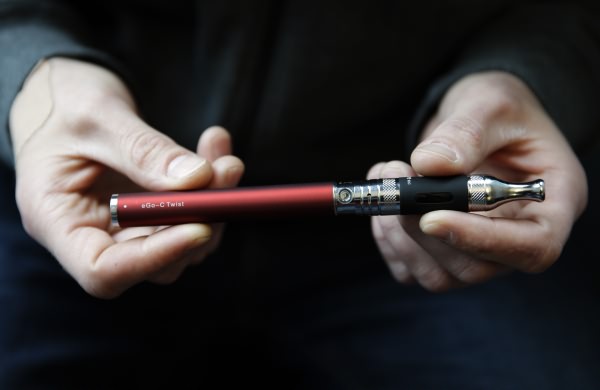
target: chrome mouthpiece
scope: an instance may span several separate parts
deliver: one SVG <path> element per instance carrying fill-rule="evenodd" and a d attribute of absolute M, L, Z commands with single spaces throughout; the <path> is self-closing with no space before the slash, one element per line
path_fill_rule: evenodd
<path fill-rule="evenodd" d="M 523 183 L 509 183 L 490 176 L 473 175 L 469 177 L 468 183 L 469 211 L 485 211 L 493 209 L 500 205 L 513 200 L 531 200 L 539 202 L 545 200 L 545 188 L 544 181 L 540 179 L 534 181 Z"/>

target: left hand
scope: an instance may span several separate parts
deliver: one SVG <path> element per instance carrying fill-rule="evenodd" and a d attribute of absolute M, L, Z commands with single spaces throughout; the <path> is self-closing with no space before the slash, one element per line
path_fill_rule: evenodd
<path fill-rule="evenodd" d="M 422 141 L 412 153 L 411 165 L 398 161 L 377 164 L 368 172 L 369 179 L 419 175 L 434 176 L 480 173 L 489 174 L 508 181 L 527 181 L 543 178 L 546 183 L 546 200 L 542 203 L 523 201 L 509 203 L 491 211 L 482 213 L 464 213 L 453 211 L 435 211 L 422 216 L 379 216 L 372 219 L 373 233 L 380 250 L 396 279 L 402 282 L 416 281 L 429 290 L 440 291 L 468 284 L 481 282 L 514 269 L 529 272 L 541 272 L 557 260 L 576 220 L 585 208 L 587 201 L 587 182 L 583 168 L 563 135 L 526 85 L 514 76 L 501 72 L 485 72 L 471 75 L 459 80 L 445 95 L 438 110 L 423 132 Z"/>

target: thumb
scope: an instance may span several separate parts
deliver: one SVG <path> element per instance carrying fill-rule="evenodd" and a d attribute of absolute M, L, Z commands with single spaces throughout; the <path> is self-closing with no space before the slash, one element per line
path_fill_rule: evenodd
<path fill-rule="evenodd" d="M 119 129 L 113 127 L 102 137 L 99 155 L 95 156 L 96 160 L 108 166 L 125 175 L 138 185 L 151 190 L 185 190 L 204 186 L 212 179 L 212 171 L 211 164 L 205 159 L 179 145 L 170 138 L 147 125 L 134 112 L 122 114 L 118 121 Z"/>
<path fill-rule="evenodd" d="M 411 165 L 420 174 L 428 176 L 437 176 L 463 174 L 472 172 L 494 149 L 499 148 L 491 139 L 482 122 L 467 113 L 459 113 L 448 118 L 440 123 L 416 148 L 411 155 Z"/>
<path fill-rule="evenodd" d="M 411 164 L 418 174 L 435 176 L 471 173 L 478 168 L 487 157 L 512 143 L 517 143 L 523 140 L 526 128 L 523 124 L 523 109 L 528 106 L 529 96 L 525 86 L 515 78 L 499 72 L 490 72 L 469 76 L 458 82 L 447 92 L 438 109 L 438 114 L 426 129 L 423 140 L 412 153 Z"/>

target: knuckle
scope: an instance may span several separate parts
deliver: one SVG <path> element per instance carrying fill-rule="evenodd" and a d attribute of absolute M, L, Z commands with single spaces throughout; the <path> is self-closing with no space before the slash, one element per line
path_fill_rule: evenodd
<path fill-rule="evenodd" d="M 439 293 L 447 291 L 451 287 L 452 283 L 451 277 L 447 273 L 441 269 L 437 268 L 432 268 L 418 277 L 420 284 L 426 289 L 431 292 Z"/>
<path fill-rule="evenodd" d="M 401 262 L 395 261 L 397 262 L 389 262 L 388 265 L 393 278 L 397 281 L 401 283 L 407 283 L 411 278 L 410 274 L 406 266 Z"/>
<path fill-rule="evenodd" d="M 525 102 L 524 97 L 528 95 L 526 86 L 514 76 L 500 72 L 492 72 L 493 74 L 474 76 L 471 80 L 470 94 L 479 97 L 480 107 L 475 107 L 483 116 L 484 121 L 492 120 L 500 117 L 513 116 L 518 114 L 523 110 Z"/>
<path fill-rule="evenodd" d="M 461 263 L 463 264 L 460 268 L 453 272 L 453 275 L 460 281 L 469 284 L 477 284 L 489 279 L 492 273 L 493 273 L 491 269 L 484 264 L 479 261 L 472 259 L 466 259 Z"/>
<path fill-rule="evenodd" d="M 497 93 L 490 97 L 489 112 L 490 119 L 493 119 L 501 117 L 513 116 L 521 111 L 522 107 L 521 99 L 511 89 L 504 85 L 499 88 Z"/>
<path fill-rule="evenodd" d="M 509 116 L 520 113 L 523 108 L 524 103 L 523 98 L 523 92 L 524 85 L 513 76 L 503 75 L 503 77 L 486 78 L 484 87 L 487 92 L 486 97 L 488 100 L 488 109 L 487 113 L 492 119 L 500 116 L 510 115 Z"/>
<path fill-rule="evenodd" d="M 385 234 L 382 229 L 378 228 L 374 229 L 372 229 L 374 240 L 377 242 L 383 242 L 387 241 L 386 235 Z"/>
<path fill-rule="evenodd" d="M 546 241 L 547 243 L 545 246 L 532 249 L 526 254 L 527 261 L 526 262 L 525 272 L 532 273 L 540 273 L 548 269 L 560 256 L 562 252 L 562 245 L 554 241 Z"/>
<path fill-rule="evenodd" d="M 60 106 L 52 112 L 59 116 L 67 126 L 77 132 L 86 131 L 97 128 L 103 122 L 103 118 L 107 117 L 103 114 L 107 111 L 101 108 L 106 107 L 110 100 L 107 94 L 101 90 L 86 91 L 85 98 L 77 99 L 68 99 L 68 101 L 60 100 L 56 103 Z M 67 107 L 61 107 L 63 104 Z"/>
<path fill-rule="evenodd" d="M 405 235 L 405 232 L 397 216 L 376 216 L 374 223 L 378 223 L 379 228 L 373 230 L 374 238 L 378 241 L 383 241 L 388 239 L 388 237 Z"/>
<path fill-rule="evenodd" d="M 561 255 L 566 237 L 557 236 L 558 232 L 554 230 L 551 224 L 544 224 L 537 239 L 532 241 L 531 244 L 523 246 L 518 250 L 520 256 L 523 260 L 524 265 L 521 269 L 525 272 L 530 273 L 539 273 L 544 271 L 550 267 Z"/>
<path fill-rule="evenodd" d="M 124 147 L 126 154 L 130 156 L 132 163 L 136 166 L 142 169 L 153 169 L 162 159 L 162 153 L 168 145 L 168 141 L 161 135 L 153 132 L 145 131 L 133 131 L 124 137 Z"/>
<path fill-rule="evenodd" d="M 449 120 L 449 125 L 455 133 L 451 135 L 454 139 L 457 134 L 460 141 L 468 144 L 475 148 L 481 148 L 483 140 L 482 134 L 483 128 L 481 124 L 474 119 L 467 116 L 461 116 L 463 117 L 453 118 Z"/>
<path fill-rule="evenodd" d="M 90 295 L 96 298 L 103 299 L 113 299 L 118 297 L 122 292 L 122 291 L 115 289 L 113 285 L 106 280 L 100 280 L 96 278 L 90 278 L 80 284 L 83 289 Z"/>
<path fill-rule="evenodd" d="M 157 284 L 162 285 L 170 285 L 174 283 L 179 279 L 181 272 L 171 272 L 163 274 L 162 274 L 153 279 L 152 281 Z"/>
<path fill-rule="evenodd" d="M 81 269 L 74 276 L 84 290 L 89 294 L 94 297 L 102 299 L 112 299 L 121 295 L 130 285 L 124 283 L 123 275 L 116 271 L 116 267 L 107 266 L 104 260 L 99 259 L 90 265 Z"/>
<path fill-rule="evenodd" d="M 109 299 L 117 297 L 119 293 L 115 291 L 110 279 L 106 273 L 102 268 L 94 267 L 90 270 L 89 274 L 84 277 L 80 283 L 81 287 L 91 296 L 102 299 Z"/>

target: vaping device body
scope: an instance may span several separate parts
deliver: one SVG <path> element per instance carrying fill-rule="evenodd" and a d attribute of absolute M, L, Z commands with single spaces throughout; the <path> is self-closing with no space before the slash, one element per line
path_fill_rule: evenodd
<path fill-rule="evenodd" d="M 423 214 L 435 210 L 486 211 L 510 201 L 519 200 L 543 201 L 545 197 L 544 182 L 540 180 L 524 183 L 509 183 L 490 176 L 473 175 L 448 177 L 407 177 L 346 182 L 286 185 L 197 191 L 113 194 L 110 201 L 111 216 L 113 224 L 121 227 L 170 225 L 188 223 L 203 223 L 272 218 L 287 218 L 323 215 L 396 215 Z"/>

